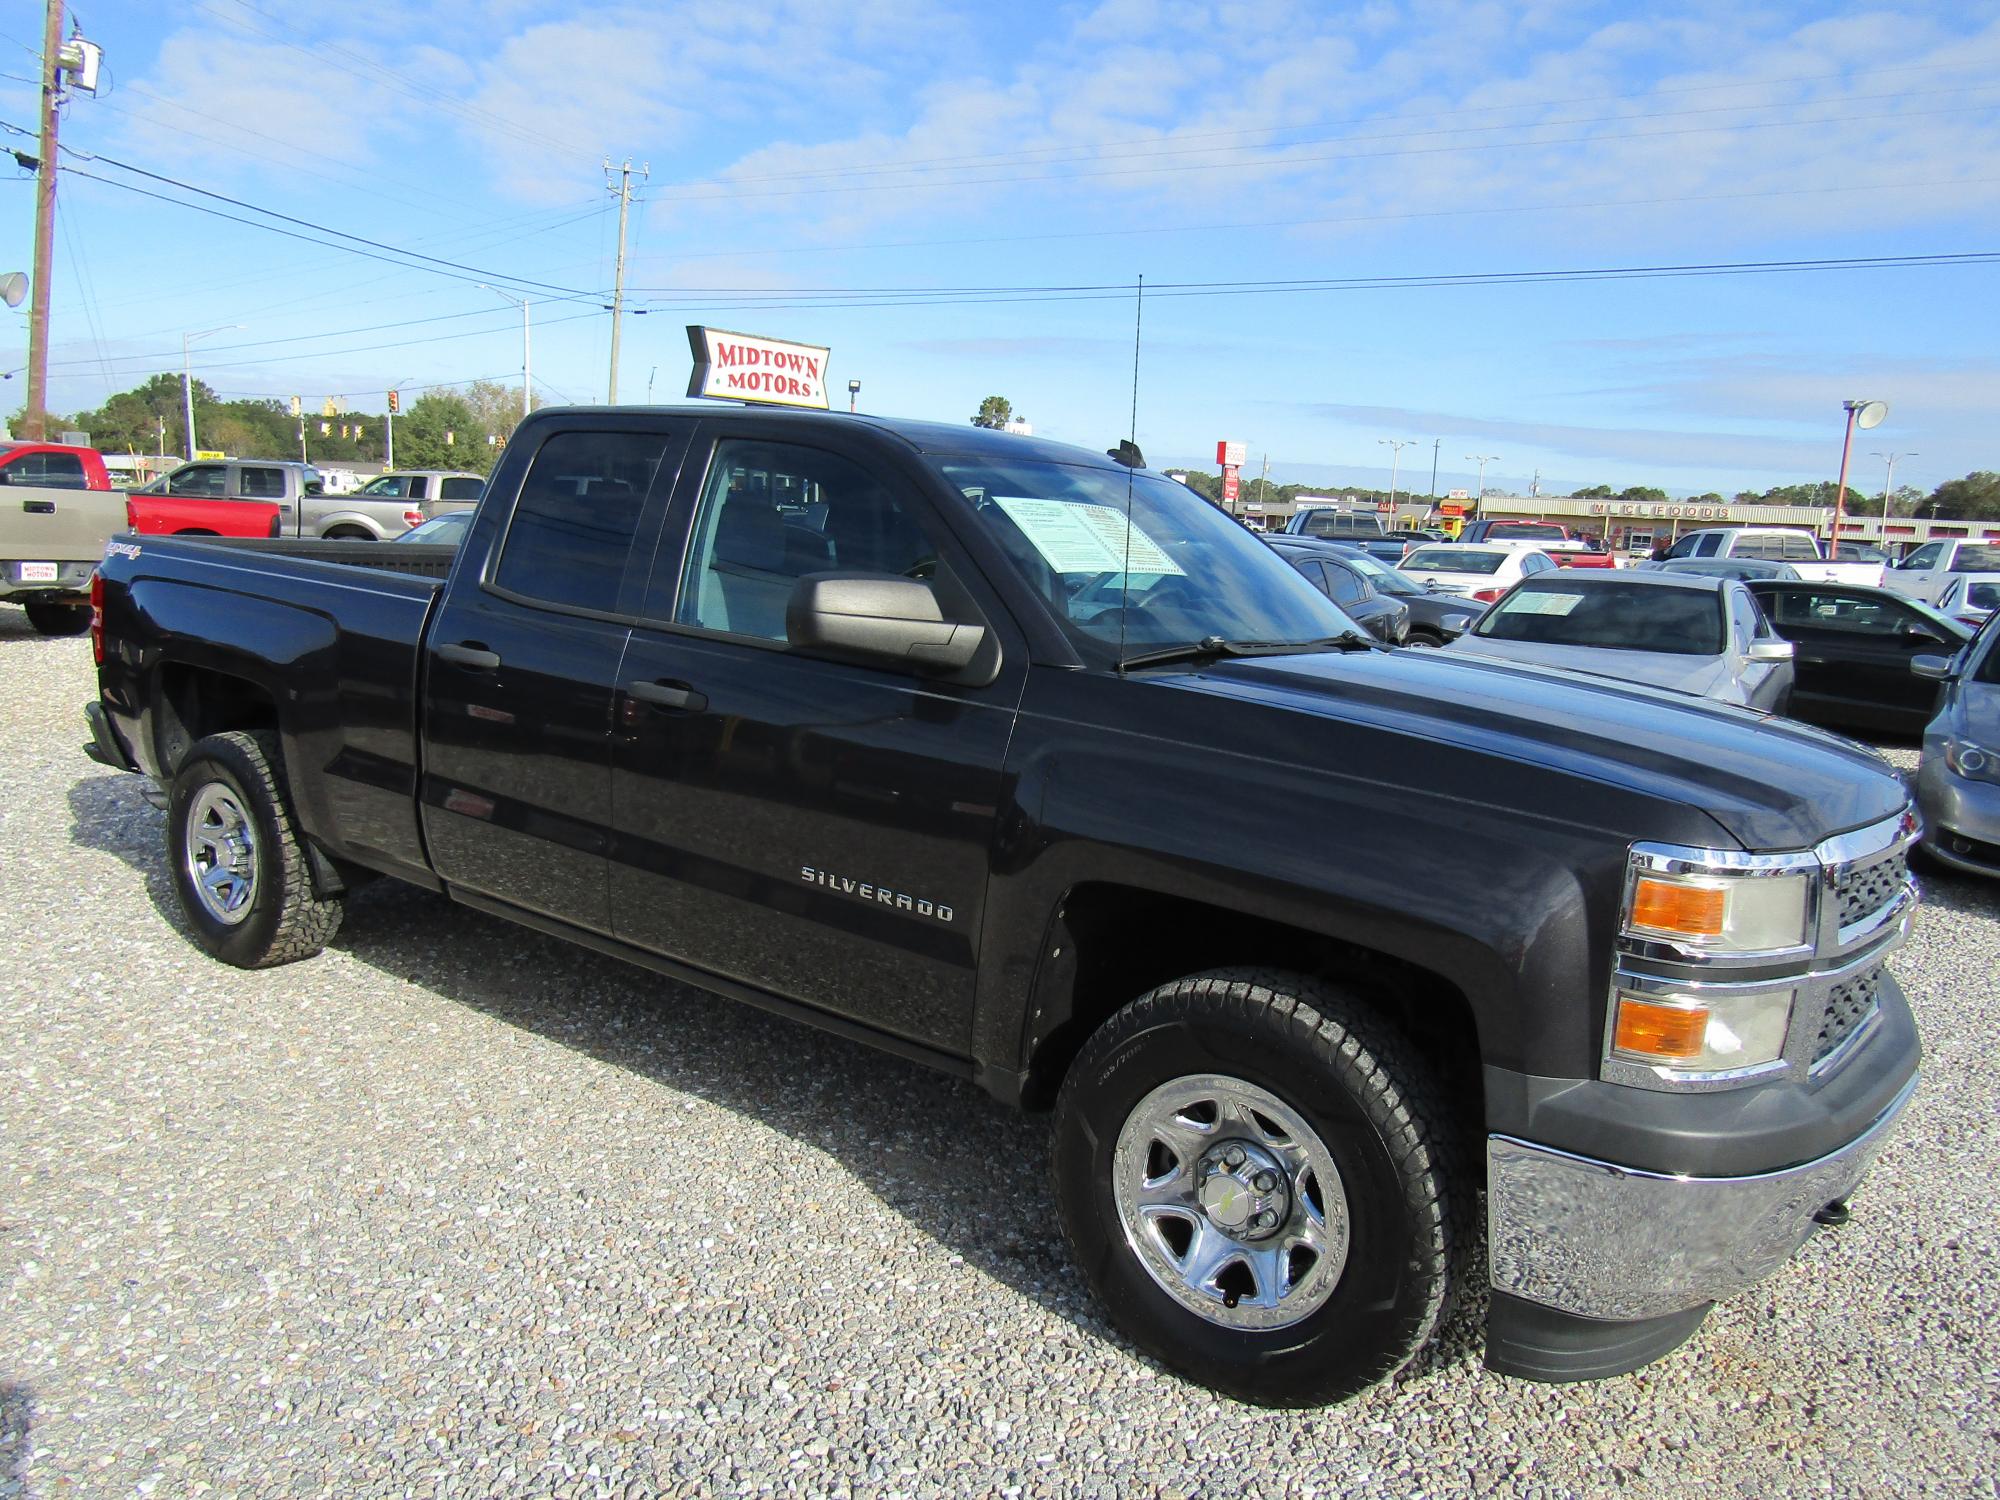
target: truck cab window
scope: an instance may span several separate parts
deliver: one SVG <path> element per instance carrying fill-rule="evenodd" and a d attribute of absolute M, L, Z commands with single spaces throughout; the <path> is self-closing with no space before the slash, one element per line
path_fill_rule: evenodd
<path fill-rule="evenodd" d="M 247 466 L 239 471 L 240 494 L 244 497 L 278 499 L 285 498 L 284 471 L 275 467 Z"/>
<path fill-rule="evenodd" d="M 667 442 L 659 435 L 575 431 L 554 435 L 536 454 L 516 503 L 491 581 L 500 590 L 529 601 L 602 612 L 616 609 L 623 572 L 645 501 Z"/>
<path fill-rule="evenodd" d="M 81 489 L 88 487 L 81 460 L 75 454 L 42 452 L 25 454 L 5 467 L 6 482 L 16 484 Z"/>
<path fill-rule="evenodd" d="M 226 471 L 219 465 L 193 465 L 175 471 L 168 483 L 168 493 L 174 495 L 217 497 L 224 496 Z"/>
<path fill-rule="evenodd" d="M 936 550 L 883 484 L 851 462 L 823 451 L 783 444 L 728 439 L 718 445 L 704 489 L 676 617 L 683 625 L 776 641 L 786 641 L 785 609 L 797 579 L 821 571 L 859 572 L 930 578 L 937 568 Z"/>

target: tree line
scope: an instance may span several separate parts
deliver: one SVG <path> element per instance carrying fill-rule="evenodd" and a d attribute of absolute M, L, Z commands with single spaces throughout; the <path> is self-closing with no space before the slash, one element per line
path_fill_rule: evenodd
<path fill-rule="evenodd" d="M 395 457 L 399 468 L 443 468 L 487 474 L 521 416 L 521 387 L 477 380 L 461 388 L 429 390 L 405 402 L 395 421 Z M 81 431 L 101 453 L 165 454 L 170 460 L 187 452 L 182 378 L 165 372 L 106 399 L 100 406 L 64 417 L 51 412 L 47 432 Z M 191 382 L 198 447 L 250 458 L 299 459 L 301 425 L 285 400 L 246 398 L 223 400 L 204 381 Z M 303 405 L 304 453 L 310 463 L 330 466 L 385 462 L 387 435 L 383 413 L 356 411 L 307 398 Z"/>

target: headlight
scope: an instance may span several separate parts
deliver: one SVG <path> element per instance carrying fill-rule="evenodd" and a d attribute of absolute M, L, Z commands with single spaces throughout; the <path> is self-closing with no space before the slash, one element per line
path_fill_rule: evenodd
<path fill-rule="evenodd" d="M 1952 736 L 1945 739 L 1944 758 L 1949 770 L 1954 774 L 1971 779 L 2000 781 L 2000 756 L 1971 741 Z"/>
<path fill-rule="evenodd" d="M 1783 1055 L 1795 991 L 1780 989 L 1706 999 L 1697 993 L 1642 996 L 1621 990 L 1617 997 L 1611 1055 L 1622 1060 L 1686 1073 L 1727 1072 L 1775 1062 Z"/>
<path fill-rule="evenodd" d="M 1684 946 L 1719 953 L 1754 953 L 1797 948 L 1806 943 L 1811 876 L 1804 872 L 1745 872 L 1707 871 L 1697 874 L 1647 868 L 1636 864 L 1628 881 L 1622 927 L 1627 936 L 1668 941 Z"/>

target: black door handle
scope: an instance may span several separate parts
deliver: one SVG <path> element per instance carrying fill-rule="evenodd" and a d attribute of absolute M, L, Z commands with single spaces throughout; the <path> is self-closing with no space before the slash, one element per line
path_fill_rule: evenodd
<path fill-rule="evenodd" d="M 454 664 L 473 670 L 489 671 L 498 668 L 502 663 L 499 655 L 473 642 L 455 645 L 446 644 L 435 647 L 438 656 Z"/>
<path fill-rule="evenodd" d="M 22 502 L 22 508 L 25 513 L 47 515 L 56 513 L 56 504 L 52 501 L 40 500 L 27 500 Z"/>
<path fill-rule="evenodd" d="M 684 683 L 664 681 L 631 683 L 627 690 L 630 697 L 658 706 L 698 712 L 707 707 L 707 698 Z"/>

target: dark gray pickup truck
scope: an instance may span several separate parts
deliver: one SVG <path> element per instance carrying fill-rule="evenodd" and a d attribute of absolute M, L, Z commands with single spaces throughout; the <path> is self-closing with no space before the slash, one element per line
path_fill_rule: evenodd
<path fill-rule="evenodd" d="M 244 967 L 307 958 L 336 934 L 348 890 L 381 874 L 963 1076 L 1010 1102 L 1054 1112 L 1052 1202 L 1084 1277 L 1132 1341 L 1193 1378 L 1260 1403 L 1340 1399 L 1394 1372 L 1431 1338 L 1454 1291 L 1485 1292 L 1490 1366 L 1540 1380 L 1609 1376 L 1661 1357 L 1845 1207 L 1917 1083 L 1918 1034 L 1888 965 L 1917 902 L 1905 859 L 1919 826 L 1903 786 L 1869 751 L 1799 725 L 1647 689 L 1376 645 L 1257 538 L 1182 487 L 1119 458 L 978 429 L 821 414 L 547 409 L 520 425 L 460 547 L 122 538 L 96 582 L 94 755 L 154 779 L 167 810 L 165 856 L 197 942 Z"/>

